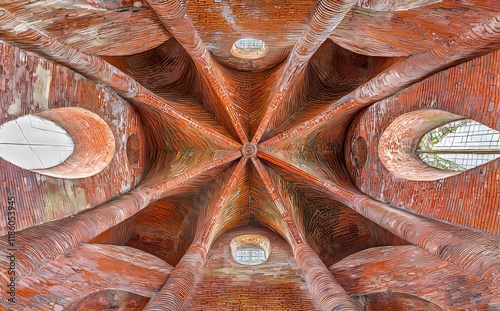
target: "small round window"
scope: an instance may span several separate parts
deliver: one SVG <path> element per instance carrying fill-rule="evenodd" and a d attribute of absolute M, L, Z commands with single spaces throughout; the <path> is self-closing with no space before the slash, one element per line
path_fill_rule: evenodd
<path fill-rule="evenodd" d="M 234 238 L 231 242 L 230 246 L 233 257 L 238 263 L 246 265 L 256 265 L 260 264 L 264 262 L 268 259 L 270 252 L 270 242 L 266 237 L 258 235 L 242 235 Z"/>
<path fill-rule="evenodd" d="M 268 47 L 264 41 L 258 39 L 250 38 L 243 38 L 245 39 L 240 39 L 236 41 L 233 45 L 231 49 L 231 54 L 236 57 L 240 58 L 249 59 L 255 59 L 260 58 L 266 55 L 268 51 Z"/>
<path fill-rule="evenodd" d="M 235 257 L 237 262 L 248 265 L 253 265 L 262 263 L 266 261 L 264 250 L 260 247 L 256 245 L 251 244 L 249 245 L 243 245 L 237 248 L 236 255 Z"/>

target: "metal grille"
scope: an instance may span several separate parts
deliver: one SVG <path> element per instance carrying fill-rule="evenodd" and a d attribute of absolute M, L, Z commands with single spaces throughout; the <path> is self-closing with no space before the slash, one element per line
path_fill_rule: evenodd
<path fill-rule="evenodd" d="M 499 132 L 473 120 L 467 119 L 448 123 L 444 125 L 434 129 L 423 136 L 418 145 L 417 152 L 422 160 L 431 166 L 443 170 L 464 171 L 486 163 L 500 157 L 500 132 Z"/>
<path fill-rule="evenodd" d="M 236 259 L 239 263 L 246 264 L 258 264 L 262 263 L 266 260 L 264 250 L 259 247 L 255 245 L 252 245 L 248 246 L 240 246 L 236 252 Z"/>
<path fill-rule="evenodd" d="M 236 47 L 243 50 L 246 50 L 250 51 L 256 49 L 261 49 L 263 46 L 264 42 L 261 40 L 250 38 L 246 38 L 235 41 L 235 45 Z"/>

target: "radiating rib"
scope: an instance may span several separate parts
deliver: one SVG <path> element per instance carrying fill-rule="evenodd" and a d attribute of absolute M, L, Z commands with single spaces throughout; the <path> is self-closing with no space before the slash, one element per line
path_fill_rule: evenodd
<path fill-rule="evenodd" d="M 341 202 L 355 211 L 410 243 L 417 245 L 428 251 L 432 254 L 468 270 L 484 279 L 488 279 L 496 286 L 500 285 L 500 252 L 497 239 L 495 236 L 465 227 L 456 226 L 438 221 L 394 207 L 376 200 L 356 190 L 346 188 L 336 185 L 329 181 L 317 177 L 291 164 L 285 162 L 262 150 L 259 155 L 264 159 L 294 174 L 298 175 L 321 191 L 330 195 L 336 200 Z"/>
<path fill-rule="evenodd" d="M 460 61 L 464 61 L 497 50 L 500 46 L 500 15 L 490 20 L 478 25 L 448 42 L 428 51 L 412 55 L 400 61 L 375 77 L 349 94 L 330 104 L 321 112 L 266 141 L 261 144 L 262 149 L 287 141 L 290 137 L 295 137 L 311 131 L 327 123 L 334 118 L 348 118 L 367 106 L 392 95 L 433 74 L 455 65 Z"/>
<path fill-rule="evenodd" d="M 208 207 L 209 209 L 206 215 L 201 221 L 205 220 L 206 223 L 199 224 L 200 229 L 197 233 L 201 235 L 199 239 L 201 244 L 210 247 L 213 242 L 214 237 L 219 233 L 215 230 L 216 225 L 220 220 L 220 215 L 221 215 L 226 202 L 238 180 L 241 176 L 244 168 L 247 163 L 248 159 L 247 157 L 241 157 L 241 158 L 237 166 L 234 170 L 221 193 L 218 197 L 216 204 L 212 207 L 213 206 Z"/>
<path fill-rule="evenodd" d="M 216 70 L 216 65 L 194 27 L 192 22 L 187 16 L 185 10 L 179 0 L 169 0 L 165 1 L 153 0 L 147 0 L 148 3 L 168 31 L 183 47 L 189 54 L 199 70 L 202 72 L 208 83 L 205 86 L 214 90 L 227 113 L 242 144 L 248 143 L 247 135 L 234 108 L 233 100 L 229 96 L 228 92 L 224 84 L 224 78 L 220 72 Z"/>
<path fill-rule="evenodd" d="M 82 212 L 76 215 L 28 228 L 16 234 L 16 244 L 17 248 L 16 255 L 18 262 L 16 274 L 18 280 L 40 268 L 45 263 L 71 250 L 79 244 L 84 243 L 112 227 L 122 222 L 156 200 L 166 196 L 172 191 L 205 172 L 211 169 L 228 163 L 240 157 L 240 151 L 235 151 L 214 161 L 207 163 L 160 183 L 149 186 L 143 184 L 130 192 L 90 210 Z M 0 278 L 8 281 L 8 277 L 3 271 L 7 271 L 8 263 L 6 259 L 0 258 Z M 8 236 L 0 237 L 0 251 L 8 252 Z"/>
<path fill-rule="evenodd" d="M 307 243 L 303 235 L 297 227 L 296 223 L 293 217 L 293 212 L 291 208 L 285 204 L 282 198 L 274 186 L 268 172 L 267 172 L 262 163 L 257 157 L 253 157 L 252 161 L 255 166 L 258 173 L 277 208 L 280 212 L 287 227 L 285 229 L 289 234 L 288 242 L 292 248 L 296 260 L 303 272 L 311 293 L 318 301 L 322 306 L 324 310 L 359 310 L 353 299 L 346 293 L 342 287 L 335 279 L 324 264 Z"/>
<path fill-rule="evenodd" d="M 319 174 L 312 174 L 294 165 L 282 160 L 270 153 L 263 150 L 259 150 L 258 156 L 266 160 L 283 168 L 292 173 L 305 183 L 311 185 L 315 185 L 317 189 L 321 190 L 328 189 L 330 194 L 333 194 L 335 200 L 347 205 L 354 200 L 354 196 L 350 190 L 340 186 L 333 182 L 324 178 L 319 177 Z"/>
<path fill-rule="evenodd" d="M 142 189 L 133 191 L 91 209 L 72 216 L 31 227 L 16 233 L 16 278 L 18 282 L 27 275 L 39 269 L 46 263 L 70 251 L 78 245 L 87 241 L 130 217 L 148 205 L 153 197 L 148 189 Z M 0 282 L 8 282 L 7 269 L 9 262 L 1 256 L 0 261 Z M 6 236 L 0 238 L 0 251 L 7 254 L 9 248 Z"/>
<path fill-rule="evenodd" d="M 82 74 L 88 78 L 99 82 L 133 102 L 158 109 L 171 116 L 174 121 L 196 130 L 225 144 L 230 149 L 238 149 L 240 145 L 229 137 L 198 121 L 194 118 L 180 111 L 174 102 L 168 101 L 150 92 L 127 75 L 95 55 L 89 55 L 68 45 L 64 44 L 29 25 L 25 22 L 18 20 L 8 11 L 0 8 L 0 39 L 24 49 L 38 54 L 45 58 L 61 64 Z"/>
<path fill-rule="evenodd" d="M 205 163 L 190 165 L 195 167 L 182 174 L 177 175 L 155 184 L 149 187 L 147 185 L 153 182 L 148 182 L 140 187 L 147 187 L 151 190 L 154 201 L 155 200 L 163 198 L 167 195 L 170 190 L 188 182 L 193 179 L 205 172 L 229 163 L 241 157 L 241 152 L 237 150 L 216 159 L 211 159 Z"/>
<path fill-rule="evenodd" d="M 301 37 L 294 47 L 289 57 L 278 82 L 271 97 L 268 105 L 257 130 L 252 140 L 253 143 L 258 143 L 264 134 L 273 116 L 280 107 L 287 102 L 295 85 L 300 82 L 307 64 L 310 59 L 341 21 L 347 13 L 356 2 L 353 0 L 346 0 L 326 1 L 319 2 L 312 16 L 310 21 Z"/>
<path fill-rule="evenodd" d="M 158 293 L 150 302 L 144 310 L 172 310 L 181 310 L 184 302 L 189 296 L 200 277 L 204 266 L 206 262 L 207 255 L 216 233 L 214 228 L 223 209 L 224 205 L 231 193 L 247 162 L 247 158 L 242 157 L 229 178 L 219 193 L 215 196 L 216 200 L 213 205 L 208 205 L 206 213 L 201 212 L 196 234 L 192 244 L 176 267 L 167 281 Z"/>
<path fill-rule="evenodd" d="M 286 207 L 274 186 L 272 182 L 268 173 L 264 167 L 262 163 L 257 157 L 253 157 L 252 162 L 256 168 L 257 172 L 270 196 L 272 200 L 276 206 L 282 217 L 282 219 L 286 225 L 285 231 L 289 232 L 290 236 L 289 238 L 291 242 L 293 241 L 294 244 L 299 244 L 303 243 L 304 239 L 303 235 L 297 227 L 293 218 L 293 214 L 290 208 Z"/>

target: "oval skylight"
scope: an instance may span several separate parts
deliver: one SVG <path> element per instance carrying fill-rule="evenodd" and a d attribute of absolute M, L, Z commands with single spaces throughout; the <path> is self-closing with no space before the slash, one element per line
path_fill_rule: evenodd
<path fill-rule="evenodd" d="M 236 41 L 233 45 L 231 49 L 231 54 L 236 57 L 240 58 L 249 59 L 255 59 L 260 58 L 266 55 L 268 51 L 268 48 L 265 42 L 261 40 L 252 38 L 244 38 Z"/>
<path fill-rule="evenodd" d="M 256 265 L 262 263 L 266 261 L 266 257 L 265 253 L 263 249 L 257 245 L 253 244 L 243 245 L 237 248 L 235 256 L 236 261 L 241 264 L 250 265 Z"/>
<path fill-rule="evenodd" d="M 59 125 L 53 121 L 33 115 L 26 115 L 14 120 L 10 121 L 0 126 L 0 157 L 24 169 L 47 169 L 58 165 L 62 163 L 71 156 L 75 148 L 74 143 L 69 133 Z"/>
<path fill-rule="evenodd" d="M 436 128 L 425 134 L 420 141 L 417 149 L 417 153 L 424 162 L 433 167 L 443 170 L 448 170 L 460 172 L 467 170 L 486 163 L 500 157 L 500 132 L 490 128 L 476 121 L 469 119 L 464 119 L 447 123 Z"/>
<path fill-rule="evenodd" d="M 231 252 L 235 260 L 239 263 L 245 265 L 257 265 L 262 263 L 266 261 L 270 254 L 270 241 L 266 237 L 259 235 L 241 235 L 232 239 L 230 244 Z"/>

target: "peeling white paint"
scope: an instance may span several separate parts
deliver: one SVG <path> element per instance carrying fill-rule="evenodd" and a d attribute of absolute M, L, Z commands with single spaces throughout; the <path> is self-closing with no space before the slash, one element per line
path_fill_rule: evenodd
<path fill-rule="evenodd" d="M 16 116 L 20 114 L 21 112 L 21 100 L 17 97 L 14 98 L 14 103 L 13 103 L 8 107 L 7 112 L 10 115 L 16 115 Z"/>
<path fill-rule="evenodd" d="M 431 5 L 437 3 L 442 2 L 442 0 L 396 0 L 398 1 L 390 0 L 358 0 L 355 5 L 363 8 L 375 11 L 406 11 L 414 9 Z"/>
<path fill-rule="evenodd" d="M 19 23 L 19 24 L 15 26 L 13 30 L 16 32 L 23 32 L 28 30 L 29 29 L 29 25 L 26 23 Z"/>
<path fill-rule="evenodd" d="M 35 105 L 42 110 L 46 110 L 49 109 L 49 98 L 51 81 L 52 77 L 51 74 L 51 70 L 43 68 L 41 64 L 39 63 L 36 69 L 35 76 L 37 81 L 33 85 L 33 101 Z"/>
<path fill-rule="evenodd" d="M 223 6 L 222 7 L 222 15 L 228 24 L 238 33 L 243 34 L 245 33 L 245 29 L 242 29 L 236 22 L 235 16 L 234 15 L 232 11 L 232 7 L 228 4 Z"/>
<path fill-rule="evenodd" d="M 43 5 L 58 9 L 62 8 L 67 9 L 84 9 L 94 11 L 105 11 L 107 10 L 104 4 L 99 0 L 61 0 L 46 0 Z"/>
<path fill-rule="evenodd" d="M 123 193 L 128 192 L 131 188 L 131 182 L 130 184 L 131 179 L 127 179 L 129 180 L 122 180 L 122 182 L 120 184 L 120 189 L 121 193 Z"/>

